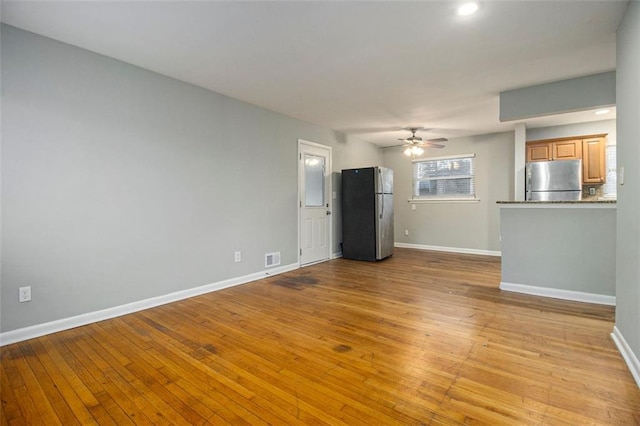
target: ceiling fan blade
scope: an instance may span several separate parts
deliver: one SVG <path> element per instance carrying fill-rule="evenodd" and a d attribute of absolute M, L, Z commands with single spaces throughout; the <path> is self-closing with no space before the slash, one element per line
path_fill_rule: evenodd
<path fill-rule="evenodd" d="M 411 131 L 412 135 L 406 138 L 398 138 L 399 142 L 400 141 L 405 143 L 402 145 L 394 145 L 383 147 L 386 148 L 390 148 L 402 146 L 406 148 L 417 147 L 425 147 L 442 148 L 446 147 L 438 142 L 445 142 L 448 140 L 444 137 L 424 140 L 420 136 L 416 136 L 416 132 L 420 130 L 427 130 L 422 128 L 408 128 L 407 130 Z"/>
<path fill-rule="evenodd" d="M 428 141 L 426 141 L 426 142 L 422 144 L 422 146 L 427 147 L 434 148 L 438 148 L 438 149 L 446 147 L 445 146 L 445 145 L 434 143 L 432 143 Z"/>
<path fill-rule="evenodd" d="M 428 142 L 412 143 L 408 142 L 408 143 L 393 145 L 380 147 L 384 149 L 401 147 L 406 148 L 417 147 L 438 148 L 443 148 L 446 146 L 445 145 L 434 143 Z"/>

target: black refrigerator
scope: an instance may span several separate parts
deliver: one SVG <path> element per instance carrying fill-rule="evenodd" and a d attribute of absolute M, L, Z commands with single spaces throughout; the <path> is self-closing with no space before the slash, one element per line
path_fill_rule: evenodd
<path fill-rule="evenodd" d="M 348 169 L 342 170 L 342 253 L 344 258 L 350 259 L 372 261 L 380 260 L 392 255 L 394 247 L 393 200 L 393 170 L 381 167 L 368 167 L 366 168 Z"/>

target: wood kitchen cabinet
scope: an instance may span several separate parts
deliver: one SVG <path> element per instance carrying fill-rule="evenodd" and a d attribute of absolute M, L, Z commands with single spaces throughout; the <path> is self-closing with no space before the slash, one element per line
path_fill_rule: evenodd
<path fill-rule="evenodd" d="M 605 151 L 606 139 L 602 137 L 595 137 L 582 140 L 583 183 L 588 184 L 601 184 L 605 183 L 606 174 Z"/>
<path fill-rule="evenodd" d="M 547 142 L 541 142 L 537 143 L 526 143 L 526 162 L 541 161 L 548 161 L 552 159 L 552 144 Z"/>
<path fill-rule="evenodd" d="M 574 140 L 567 140 L 547 141 L 535 142 L 526 144 L 527 162 L 536 161 L 544 161 L 561 160 L 578 159 L 582 158 L 582 153 L 583 145 L 582 140 L 578 139 Z"/>
<path fill-rule="evenodd" d="M 583 166 L 583 183 L 590 185 L 604 184 L 606 177 L 606 159 L 605 155 L 606 141 L 606 134 L 598 134 L 600 135 L 579 136 L 555 139 L 534 141 L 526 143 L 526 162 L 581 159 Z"/>
<path fill-rule="evenodd" d="M 580 159 L 582 156 L 582 140 L 569 140 L 567 141 L 554 142 L 552 151 L 553 153 L 553 160 L 561 160 Z"/>

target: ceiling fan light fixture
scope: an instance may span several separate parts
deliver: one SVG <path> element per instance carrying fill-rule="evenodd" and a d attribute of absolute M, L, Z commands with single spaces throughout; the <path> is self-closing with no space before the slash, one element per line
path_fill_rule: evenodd
<path fill-rule="evenodd" d="M 458 16 L 467 16 L 471 15 L 477 11 L 479 7 L 478 3 L 474 2 L 467 2 L 458 7 L 457 12 Z"/>
<path fill-rule="evenodd" d="M 424 151 L 421 147 L 417 146 L 410 146 L 412 147 L 408 147 L 402 152 L 407 156 L 418 156 L 423 155 Z"/>

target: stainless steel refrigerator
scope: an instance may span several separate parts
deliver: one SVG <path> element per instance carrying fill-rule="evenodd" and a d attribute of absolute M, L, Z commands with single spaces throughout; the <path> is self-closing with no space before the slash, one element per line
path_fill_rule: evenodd
<path fill-rule="evenodd" d="M 394 247 L 393 182 L 393 170 L 381 167 L 369 167 L 363 168 L 342 170 L 342 252 L 344 258 L 351 259 L 373 261 L 383 259 L 392 255 Z"/>
<path fill-rule="evenodd" d="M 581 160 L 559 160 L 557 161 L 552 161 L 530 162 L 526 164 L 526 200 L 537 201 L 572 201 L 581 200 L 582 196 L 582 164 Z"/>

